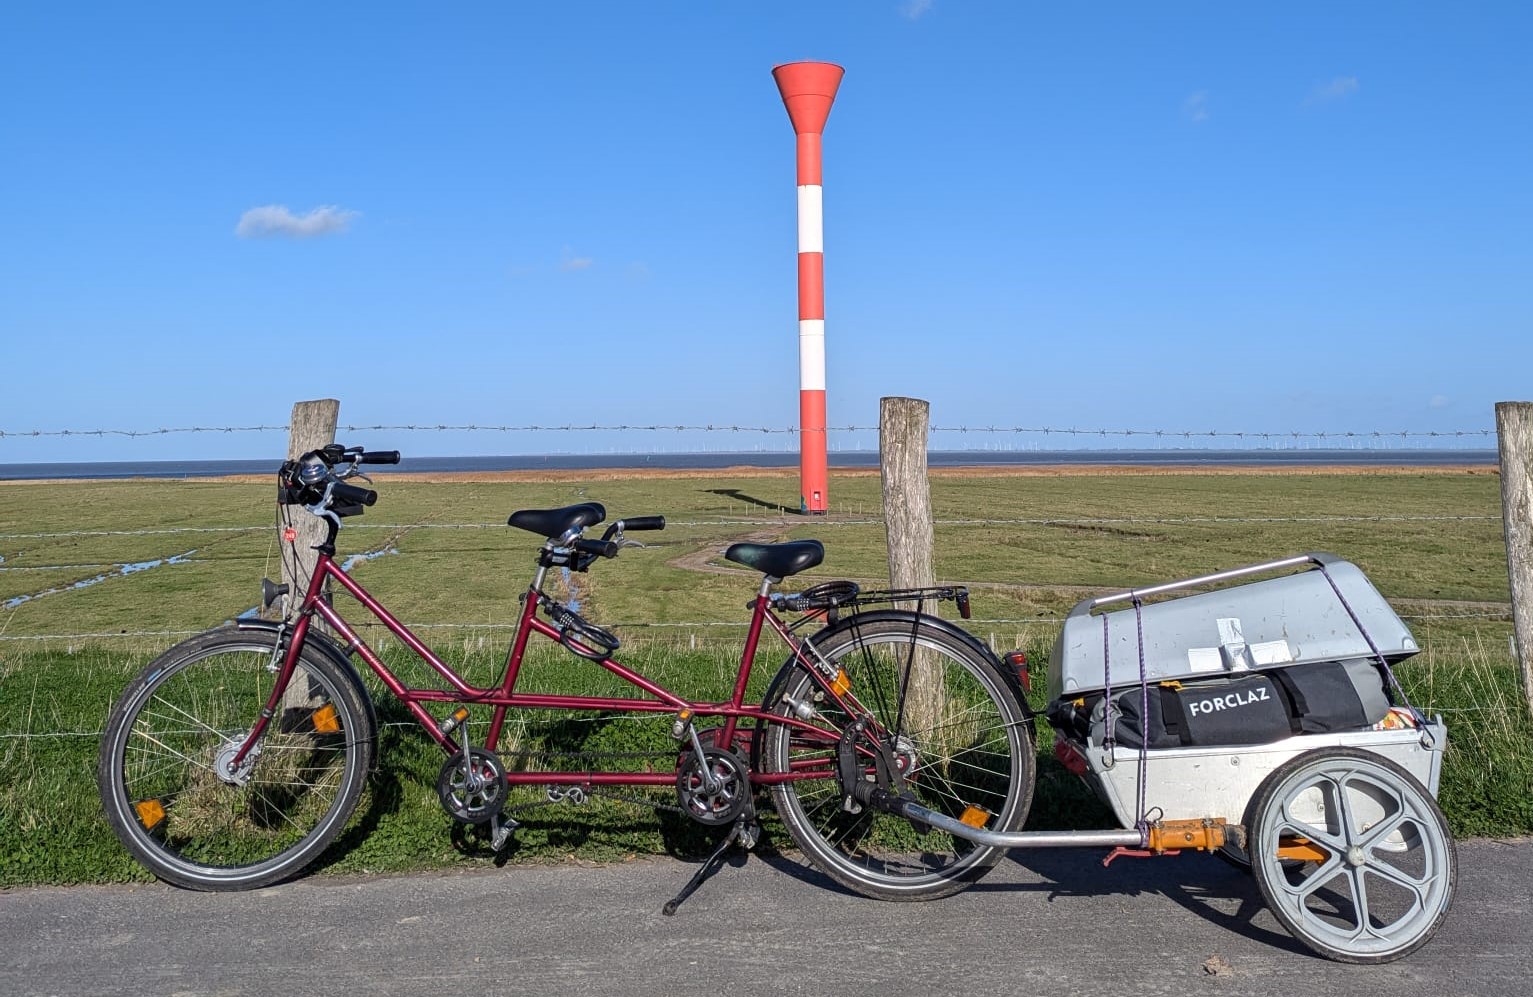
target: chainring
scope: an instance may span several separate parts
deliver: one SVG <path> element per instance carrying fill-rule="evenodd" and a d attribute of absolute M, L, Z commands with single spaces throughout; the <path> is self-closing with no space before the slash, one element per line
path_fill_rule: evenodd
<path fill-rule="evenodd" d="M 465 764 L 463 751 L 456 753 L 444 764 L 437 782 L 439 800 L 444 810 L 456 821 L 466 824 L 486 824 L 499 814 L 506 801 L 507 787 L 503 763 L 495 753 L 482 748 L 472 748 L 469 752 L 469 764 Z"/>
<path fill-rule="evenodd" d="M 744 812 L 752 796 L 748 765 L 735 752 L 717 747 L 704 747 L 701 765 L 693 751 L 683 752 L 678 760 L 677 795 L 682 812 L 695 821 L 708 826 L 717 826 L 732 823 Z M 708 790 L 705 772 L 713 774 L 716 784 L 713 790 Z"/>

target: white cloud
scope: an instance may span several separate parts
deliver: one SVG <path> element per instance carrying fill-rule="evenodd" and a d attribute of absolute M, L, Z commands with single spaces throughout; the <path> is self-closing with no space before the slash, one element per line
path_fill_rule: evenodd
<path fill-rule="evenodd" d="M 1442 409 L 1447 407 L 1451 404 L 1451 400 L 1448 396 L 1441 394 L 1436 394 L 1430 398 L 1428 404 L 1430 409 Z"/>
<path fill-rule="evenodd" d="M 1358 78 L 1354 76 L 1345 76 L 1336 78 L 1326 83 L 1316 86 L 1311 92 L 1305 103 L 1311 104 L 1326 103 L 1344 99 L 1356 93 L 1360 86 Z"/>
<path fill-rule="evenodd" d="M 559 267 L 560 271 L 571 272 L 589 269 L 595 262 L 593 257 L 575 255 L 572 249 L 566 245 L 563 251 L 563 255 Z"/>
<path fill-rule="evenodd" d="M 1185 98 L 1182 105 L 1184 115 L 1194 122 L 1199 123 L 1206 121 L 1210 118 L 1209 103 L 1209 95 L 1207 91 L 1197 91 Z"/>
<path fill-rule="evenodd" d="M 249 209 L 243 213 L 234 231 L 239 238 L 284 237 L 302 239 L 343 233 L 360 213 L 331 205 L 317 207 L 305 214 L 296 215 L 283 205 L 267 205 Z"/>
<path fill-rule="evenodd" d="M 927 13 L 933 8 L 934 0 L 906 0 L 900 6 L 899 11 L 902 16 L 912 21 L 917 20 Z"/>

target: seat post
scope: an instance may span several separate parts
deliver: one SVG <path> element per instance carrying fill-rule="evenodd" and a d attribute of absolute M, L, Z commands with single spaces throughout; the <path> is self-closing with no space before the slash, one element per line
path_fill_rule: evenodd
<path fill-rule="evenodd" d="M 760 587 L 758 591 L 758 597 L 765 597 L 769 595 L 772 586 L 781 582 L 782 579 L 769 574 L 764 576 Z"/>

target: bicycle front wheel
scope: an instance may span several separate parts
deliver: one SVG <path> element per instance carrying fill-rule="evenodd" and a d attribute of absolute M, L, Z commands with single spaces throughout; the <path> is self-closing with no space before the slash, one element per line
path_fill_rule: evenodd
<path fill-rule="evenodd" d="M 226 766 L 256 721 L 272 689 L 273 634 L 216 631 L 189 640 L 158 657 L 120 698 L 106 726 L 98 766 L 98 783 L 107 820 L 128 851 L 159 878 L 181 887 L 206 890 L 250 889 L 275 883 L 307 867 L 340 832 L 357 804 L 371 763 L 375 735 L 359 689 L 351 677 L 316 650 L 304 648 L 276 717 L 236 773 Z"/>
<path fill-rule="evenodd" d="M 887 739 L 904 776 L 906 792 L 928 808 L 997 831 L 1018 831 L 1025 823 L 1035 783 L 1035 764 L 1027 720 L 1016 696 L 983 653 L 935 622 L 911 613 L 883 612 L 852 617 L 814 636 L 811 642 L 829 673 L 844 675 L 853 712 L 864 710 L 881 737 Z M 782 723 L 770 724 L 762 734 L 761 769 L 766 774 L 793 774 L 797 778 L 772 785 L 773 801 L 796 844 L 822 871 L 844 886 L 871 897 L 893 900 L 931 899 L 963 890 L 996 864 L 1004 850 L 973 843 L 871 807 L 854 814 L 845 810 L 836 768 L 834 735 L 859 718 L 841 710 L 802 665 L 790 661 L 774 682 L 764 708 L 783 717 L 806 717 L 831 736 L 810 734 Z"/>

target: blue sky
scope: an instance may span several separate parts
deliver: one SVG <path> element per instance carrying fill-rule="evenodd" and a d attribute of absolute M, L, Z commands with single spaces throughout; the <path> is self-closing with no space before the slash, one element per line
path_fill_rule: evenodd
<path fill-rule="evenodd" d="M 934 423 L 1288 431 L 1489 428 L 1494 401 L 1533 396 L 1533 60 L 1533 7 L 1519 3 L 1058 4 L 872 0 L 857 3 L 7 4 L 0 16 L 0 431 L 282 424 L 294 399 L 339 396 L 344 424 L 694 423 L 791 426 L 798 416 L 793 137 L 769 71 L 776 62 L 823 58 L 847 69 L 824 139 L 828 400 L 831 425 L 875 425 L 880 395 L 929 398 Z M 277 454 L 281 434 L 136 440 L 0 439 L 0 462 Z M 408 434 L 350 440 L 432 454 L 759 445 L 751 438 Z"/>

